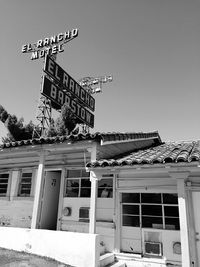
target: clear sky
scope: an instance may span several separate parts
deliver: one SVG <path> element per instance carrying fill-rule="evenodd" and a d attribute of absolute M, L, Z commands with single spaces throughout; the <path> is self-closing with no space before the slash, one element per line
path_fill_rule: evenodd
<path fill-rule="evenodd" d="M 33 43 L 41 39 L 76 28 L 80 30 L 77 38 L 65 45 L 65 51 L 58 55 L 57 62 L 76 80 L 86 76 L 92 76 L 113 75 L 113 82 L 105 84 L 102 94 L 96 94 L 95 128 L 91 131 L 110 132 L 114 131 L 129 132 L 148 132 L 157 130 L 163 141 L 172 140 L 193 140 L 200 139 L 200 7 L 200 0 L 194 0 L 41 0 L 0 0 L 0 33 L 1 37 L 0 48 L 1 55 L 0 64 L 0 103 L 10 113 L 24 118 L 26 123 L 30 120 L 35 121 L 39 96 L 43 64 L 43 59 L 32 61 L 29 54 L 23 54 L 21 50 L 22 44 Z M 5 126 L 0 122 L 0 136 L 5 136 Z"/>

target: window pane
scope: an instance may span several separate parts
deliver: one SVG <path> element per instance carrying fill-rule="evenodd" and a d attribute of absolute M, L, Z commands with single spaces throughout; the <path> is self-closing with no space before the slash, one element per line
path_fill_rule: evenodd
<path fill-rule="evenodd" d="M 163 228 L 163 226 L 162 217 L 148 217 L 142 216 L 142 227 L 147 228 L 159 228 L 159 229 Z"/>
<path fill-rule="evenodd" d="M 9 176 L 9 174 L 7 173 L 3 173 L 5 174 L 0 174 L 0 178 L 8 178 Z"/>
<path fill-rule="evenodd" d="M 79 191 L 79 180 L 77 179 L 67 179 L 66 186 L 66 196 L 69 197 L 78 197 Z"/>
<path fill-rule="evenodd" d="M 67 175 L 70 179 L 72 177 L 73 178 L 77 178 L 81 177 L 81 170 L 68 170 L 68 175 Z"/>
<path fill-rule="evenodd" d="M 139 206 L 137 205 L 123 205 L 123 214 L 126 214 L 139 215 Z"/>
<path fill-rule="evenodd" d="M 178 198 L 177 194 L 163 194 L 163 203 L 168 204 L 178 204 Z"/>
<path fill-rule="evenodd" d="M 179 219 L 180 218 L 165 218 L 165 229 L 180 230 Z"/>
<path fill-rule="evenodd" d="M 21 175 L 21 179 L 19 187 L 19 196 L 30 196 L 31 192 L 32 175 L 32 172 L 23 172 Z"/>
<path fill-rule="evenodd" d="M 100 179 L 102 180 L 98 181 L 98 187 L 112 187 L 113 185 L 113 180 L 111 179 Z"/>
<path fill-rule="evenodd" d="M 0 178 L 0 184 L 3 184 L 8 183 L 8 178 Z"/>
<path fill-rule="evenodd" d="M 7 188 L 0 188 L 0 194 L 3 195 L 1 194 L 6 195 L 7 192 Z"/>
<path fill-rule="evenodd" d="M 26 183 L 30 184 L 31 182 L 31 178 L 22 178 L 21 180 L 21 184 L 26 184 Z"/>
<path fill-rule="evenodd" d="M 81 188 L 81 191 L 80 196 L 82 197 L 86 197 L 90 198 L 91 192 L 91 188 Z"/>
<path fill-rule="evenodd" d="M 9 175 L 8 173 L 1 173 L 0 176 L 0 195 L 2 196 L 6 196 L 7 192 L 8 185 Z"/>
<path fill-rule="evenodd" d="M 139 227 L 139 216 L 125 216 L 124 214 L 123 219 L 123 223 L 122 221 L 123 226 L 126 226 Z"/>
<path fill-rule="evenodd" d="M 162 206 L 160 205 L 142 205 L 142 215 L 151 215 L 158 216 L 162 216 Z"/>
<path fill-rule="evenodd" d="M 22 177 L 32 177 L 32 173 L 22 173 Z"/>
<path fill-rule="evenodd" d="M 22 188 L 21 191 L 21 195 L 30 195 L 30 189 L 28 188 Z"/>
<path fill-rule="evenodd" d="M 79 192 L 79 188 L 67 188 L 66 191 L 66 197 L 78 197 Z"/>
<path fill-rule="evenodd" d="M 79 221 L 84 222 L 89 222 L 89 208 L 87 207 L 81 207 L 79 210 Z"/>
<path fill-rule="evenodd" d="M 99 181 L 98 184 L 98 197 L 105 198 L 111 198 L 113 195 L 113 180 L 111 179 L 103 179 Z"/>
<path fill-rule="evenodd" d="M 79 187 L 79 180 L 77 179 L 67 179 L 67 187 L 70 187 L 68 188 L 73 187 Z"/>
<path fill-rule="evenodd" d="M 149 193 L 142 193 L 141 196 L 141 202 L 144 203 L 161 203 L 161 194 Z"/>
<path fill-rule="evenodd" d="M 140 203 L 140 194 L 138 193 L 122 193 L 122 202 L 125 203 Z"/>
<path fill-rule="evenodd" d="M 164 207 L 165 217 L 167 216 L 172 217 L 179 217 L 179 211 L 177 206 L 166 206 Z"/>
<path fill-rule="evenodd" d="M 81 191 L 80 196 L 83 197 L 87 197 L 89 198 L 91 194 L 91 183 L 89 179 L 81 179 Z"/>
<path fill-rule="evenodd" d="M 81 187 L 89 187 L 90 188 L 91 187 L 91 183 L 89 179 L 81 179 Z"/>
<path fill-rule="evenodd" d="M 7 190 L 7 188 L 8 184 L 0 184 L 0 188 L 6 190 Z"/>
<path fill-rule="evenodd" d="M 86 172 L 86 170 L 82 170 L 81 178 L 82 177 L 90 177 L 90 172 Z"/>

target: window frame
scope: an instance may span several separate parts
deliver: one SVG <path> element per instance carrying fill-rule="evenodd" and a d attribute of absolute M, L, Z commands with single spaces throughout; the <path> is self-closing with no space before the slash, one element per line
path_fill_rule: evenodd
<path fill-rule="evenodd" d="M 24 169 L 22 170 L 21 170 L 19 179 L 18 190 L 17 196 L 20 197 L 26 197 L 24 198 L 30 197 L 32 196 L 33 184 L 33 172 L 34 174 L 33 170 L 29 169 Z M 23 183 L 22 184 L 22 180 L 23 178 L 26 179 L 26 178 L 30 178 L 30 179 L 30 183 L 28 183 L 27 184 L 30 184 L 30 193 L 26 194 L 27 193 L 23 194 L 22 193 L 23 184 L 26 184 L 26 183 Z M 26 177 L 26 175 L 24 178 L 23 175 L 24 174 L 31 174 L 31 176 L 29 177 L 30 176 Z"/>
<path fill-rule="evenodd" d="M 90 187 L 84 186 L 82 186 L 82 181 L 85 179 L 89 181 L 90 181 L 90 172 L 86 172 L 86 170 L 84 169 L 67 169 L 66 172 L 64 188 L 64 193 L 63 191 L 64 197 L 73 198 L 90 198 L 91 196 L 91 184 L 90 182 Z M 102 179 L 98 181 L 97 196 L 97 198 L 112 199 L 113 199 L 114 193 L 114 175 L 112 174 L 103 174 L 102 177 Z M 108 186 L 111 190 L 108 195 L 109 196 L 99 196 L 99 182 L 104 180 L 110 180 L 111 182 L 111 186 Z M 70 195 L 68 197 L 67 192 L 67 182 L 71 180 L 77 180 L 79 186 L 78 187 L 78 193 L 76 196 Z M 71 171 L 75 171 L 80 172 L 80 177 L 69 177 L 69 172 Z M 90 195 L 88 196 L 82 196 L 82 189 L 90 190 Z M 86 174 L 88 173 L 88 176 L 82 175 L 83 173 Z"/>
<path fill-rule="evenodd" d="M 66 172 L 64 188 L 64 197 L 72 198 L 90 198 L 91 194 L 91 186 L 89 187 L 83 186 L 85 187 L 80 186 L 82 185 L 81 181 L 83 181 L 85 179 L 89 181 L 90 181 L 90 174 L 88 171 L 87 173 L 85 169 L 67 169 Z M 71 181 L 73 180 L 78 182 L 78 194 L 77 196 L 67 195 L 67 184 L 71 179 Z M 71 171 L 79 171 L 80 173 L 80 177 L 69 177 L 69 172 Z M 90 191 L 90 195 L 88 197 L 86 196 L 81 196 L 82 190 L 80 189 L 89 189 Z M 83 174 L 83 173 L 87 174 L 88 172 L 88 176 L 84 175 Z"/>
<path fill-rule="evenodd" d="M 131 202 L 123 202 L 123 199 L 122 202 L 122 226 L 148 228 L 154 229 L 173 230 L 180 230 L 180 224 L 179 220 L 180 216 L 173 216 L 165 215 L 165 207 L 175 207 L 178 209 L 178 201 L 177 202 L 177 203 L 164 203 L 164 195 L 167 194 L 172 194 L 172 195 L 176 194 L 178 200 L 178 197 L 177 193 L 158 193 L 161 194 L 161 203 L 148 203 L 142 202 L 142 194 L 147 194 L 143 192 L 139 193 L 138 192 L 136 193 L 129 193 L 132 194 L 140 194 L 139 199 L 140 199 L 139 203 L 135 202 L 129 203 Z M 127 205 L 131 205 L 135 206 L 135 205 L 139 206 L 139 222 L 139 226 L 123 225 L 124 216 L 130 217 L 134 216 L 138 216 L 137 214 L 124 214 L 123 211 L 123 207 Z M 162 214 L 160 215 L 150 215 L 142 214 L 142 206 L 160 206 L 162 211 Z M 157 223 L 157 227 L 151 227 L 143 226 L 143 219 L 145 218 L 162 218 L 162 224 Z M 166 219 L 178 220 L 178 228 L 176 228 L 176 224 L 172 225 L 172 227 L 171 228 L 170 224 L 166 224 Z M 156 193 L 148 193 L 151 194 L 158 194 Z M 124 192 L 122 192 L 122 194 L 127 194 Z"/>
<path fill-rule="evenodd" d="M 114 191 L 114 178 L 115 177 L 111 176 L 102 175 L 102 179 L 98 181 L 97 196 L 97 198 L 109 199 L 113 199 Z M 103 187 L 104 186 L 99 186 L 99 182 L 104 181 L 102 180 L 107 180 L 111 181 L 111 186 L 107 186 Z M 112 190 L 109 193 L 108 191 L 108 195 L 102 195 L 103 191 L 108 188 Z M 102 190 L 101 193 L 100 197 L 99 195 L 99 191 Z"/>
<path fill-rule="evenodd" d="M 0 176 L 3 175 L 8 174 L 7 180 L 8 178 L 7 183 L 6 193 L 0 193 L 0 198 L 3 198 L 8 196 L 9 195 L 10 185 L 10 179 L 11 181 L 10 176 L 10 172 L 0 172 Z M 0 181 L 2 179 L 6 179 L 4 177 L 0 177 Z M 1 186 L 1 182 L 0 184 Z"/>

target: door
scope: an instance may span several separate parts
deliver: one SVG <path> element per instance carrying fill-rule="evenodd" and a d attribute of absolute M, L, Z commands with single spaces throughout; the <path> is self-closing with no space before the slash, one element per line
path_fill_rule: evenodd
<path fill-rule="evenodd" d="M 58 209 L 59 199 L 60 186 L 61 176 L 61 171 L 46 171 L 45 174 L 42 191 L 41 202 L 41 206 L 39 222 L 39 228 L 41 229 L 56 230 L 57 224 Z"/>
<path fill-rule="evenodd" d="M 122 193 L 121 196 L 121 252 L 125 252 L 137 254 L 141 254 L 142 252 L 142 245 L 140 222 L 140 218 L 139 213 L 140 215 L 139 194 L 137 193 Z"/>
<path fill-rule="evenodd" d="M 194 211 L 194 220 L 196 236 L 197 255 L 198 259 L 197 259 L 198 261 L 198 265 L 196 266 L 200 266 L 200 219 L 199 206 L 200 192 L 192 192 L 193 207 Z"/>

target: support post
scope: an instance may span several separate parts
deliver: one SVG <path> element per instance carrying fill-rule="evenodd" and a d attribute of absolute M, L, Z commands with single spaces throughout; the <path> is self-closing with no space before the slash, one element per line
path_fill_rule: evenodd
<path fill-rule="evenodd" d="M 181 240 L 182 260 L 182 267 L 189 267 L 190 265 L 190 260 L 189 241 L 189 229 L 188 222 L 186 204 L 187 199 L 186 197 L 187 195 L 185 191 L 185 185 L 184 178 L 179 178 L 177 179 L 178 199 L 179 210 L 180 222 L 180 226 Z"/>
<path fill-rule="evenodd" d="M 178 201 L 179 214 L 180 228 L 181 247 L 182 261 L 182 267 L 190 267 L 191 265 L 190 245 L 189 240 L 189 221 L 187 207 L 188 203 L 186 202 L 188 201 L 187 196 L 185 185 L 185 182 L 188 177 L 190 172 L 186 171 L 184 172 L 175 172 L 169 173 L 172 178 L 176 179 L 177 183 Z"/>
<path fill-rule="evenodd" d="M 90 216 L 89 229 L 89 233 L 94 234 L 96 233 L 96 214 L 97 202 L 98 180 L 96 176 L 93 171 L 90 171 L 91 190 L 90 205 Z"/>
<path fill-rule="evenodd" d="M 43 150 L 40 155 L 38 170 L 37 175 L 35 189 L 35 194 L 34 199 L 33 210 L 32 217 L 31 228 L 34 229 L 38 228 L 38 220 L 40 209 L 40 202 L 41 192 L 43 177 L 44 171 L 45 153 Z"/>

